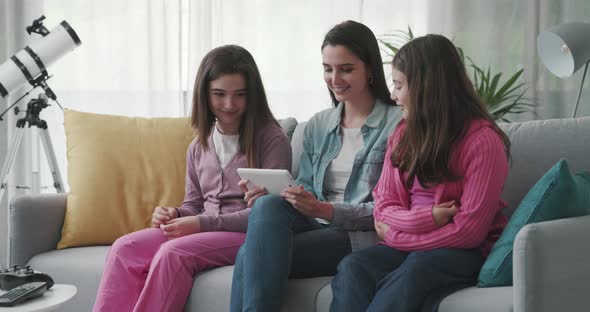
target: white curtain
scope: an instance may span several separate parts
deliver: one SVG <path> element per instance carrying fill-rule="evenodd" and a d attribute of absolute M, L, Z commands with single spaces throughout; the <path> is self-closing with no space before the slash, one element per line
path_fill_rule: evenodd
<path fill-rule="evenodd" d="M 44 2 L 44 13 L 47 17 L 45 25 L 56 25 L 63 20 L 67 21 L 80 37 L 82 44 L 75 50 L 64 57 L 48 70 L 54 75 L 49 82 L 64 108 L 96 113 L 132 116 L 153 117 L 163 117 L 184 116 L 186 111 L 184 100 L 187 90 L 183 75 L 188 68 L 183 55 L 186 43 L 182 41 L 188 31 L 183 25 L 187 20 L 186 7 L 188 1 L 170 1 L 164 0 L 150 1 L 138 0 L 126 1 L 108 0 L 94 1 L 53 0 Z M 62 111 L 55 106 L 45 111 L 60 168 L 67 189 L 67 174 L 66 145 Z M 41 185 L 52 185 L 52 178 L 47 168 L 44 155 L 40 155 L 40 166 L 44 173 Z M 53 192 L 52 188 L 41 191 Z"/>
<path fill-rule="evenodd" d="M 331 102 L 323 80 L 320 48 L 324 35 L 334 25 L 349 18 L 365 22 L 377 35 L 405 28 L 411 22 L 418 31 L 426 32 L 428 24 L 426 13 L 404 16 L 403 12 L 426 12 L 427 1 L 370 1 L 350 0 L 318 1 L 260 0 L 256 1 L 234 0 L 230 1 L 202 0 L 197 1 L 179 0 L 126 1 L 106 0 L 101 1 L 81 0 L 50 0 L 44 2 L 47 25 L 54 25 L 65 19 L 76 30 L 82 42 L 81 46 L 63 58 L 49 70 L 54 76 L 49 82 L 64 107 L 89 112 L 135 116 L 187 116 L 190 112 L 192 88 L 200 60 L 212 48 L 225 44 L 238 44 L 249 50 L 253 55 L 260 69 L 272 110 L 278 118 L 293 117 L 305 121 L 318 111 L 330 107 Z M 45 112 L 46 119 L 50 121 L 51 133 L 64 178 L 67 183 L 67 164 L 62 112 L 55 106 Z M 52 185 L 51 175 L 45 173 L 41 185 Z M 40 155 L 40 168 L 46 166 L 44 155 Z"/>
<path fill-rule="evenodd" d="M 433 23 L 440 26 L 440 32 L 449 37 L 480 65 L 489 66 L 497 72 L 503 72 L 504 80 L 519 69 L 524 68 L 522 79 L 528 86 L 528 95 L 534 99 L 536 106 L 533 114 L 524 114 L 520 116 L 511 116 L 510 120 L 544 119 L 570 117 L 573 110 L 583 71 L 581 69 L 568 79 L 560 79 L 549 72 L 539 59 L 536 48 L 536 40 L 539 32 L 559 24 L 574 21 L 590 22 L 590 1 L 586 0 L 498 0 L 494 1 L 480 0 L 448 0 L 432 2 L 431 10 L 443 13 L 434 15 Z M 577 116 L 590 116 L 590 82 L 586 81 Z"/>

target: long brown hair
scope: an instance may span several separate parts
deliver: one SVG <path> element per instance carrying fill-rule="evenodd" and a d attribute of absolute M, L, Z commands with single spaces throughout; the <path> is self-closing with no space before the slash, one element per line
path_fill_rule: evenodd
<path fill-rule="evenodd" d="M 390 93 L 385 78 L 380 51 L 376 37 L 368 27 L 361 23 L 350 20 L 335 25 L 325 36 L 321 47 L 322 51 L 327 44 L 332 46 L 341 45 L 345 47 L 360 59 L 366 65 L 371 77 L 371 82 L 369 86 L 372 96 L 390 105 L 396 105 L 390 97 Z M 334 106 L 339 105 L 332 91 L 328 89 Z"/>
<path fill-rule="evenodd" d="M 480 119 L 488 121 L 503 141 L 507 155 L 509 158 L 510 140 L 497 125 L 476 93 L 467 73 L 463 62 L 454 44 L 442 35 L 427 35 L 412 40 L 401 48 L 393 59 L 392 66 L 406 76 L 409 93 L 408 117 L 406 121 L 406 129 L 392 155 L 392 163 L 409 175 L 405 185 L 410 188 L 416 176 L 422 186 L 439 183 L 445 180 L 456 180 L 460 178 L 448 168 L 453 144 L 464 136 L 470 121 Z"/>
<path fill-rule="evenodd" d="M 244 48 L 234 45 L 225 45 L 211 50 L 202 60 L 195 80 L 192 104 L 191 123 L 199 138 L 199 142 L 206 151 L 209 147 L 208 139 L 212 131 L 216 118 L 210 109 L 210 97 L 209 92 L 210 82 L 223 75 L 238 74 L 242 75 L 246 82 L 247 107 L 239 127 L 239 144 L 240 150 L 246 157 L 249 167 L 255 167 L 255 154 L 256 146 L 255 137 L 259 130 L 270 122 L 279 125 L 269 107 L 260 73 L 252 55 Z"/>

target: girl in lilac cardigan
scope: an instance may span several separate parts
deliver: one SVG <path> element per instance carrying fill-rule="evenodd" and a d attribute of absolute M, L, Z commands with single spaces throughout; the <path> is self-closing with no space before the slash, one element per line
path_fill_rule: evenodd
<path fill-rule="evenodd" d="M 468 78 L 461 58 L 452 42 L 440 35 L 429 35 L 409 41 L 394 57 L 392 74 L 395 87 L 391 96 L 402 108 L 404 119 L 389 138 L 382 174 L 373 192 L 375 203 L 374 214 L 375 228 L 381 240 L 380 244 L 352 254 L 340 262 L 337 275 L 332 283 L 333 295 L 331 311 L 436 311 L 439 302 L 447 295 L 457 290 L 474 285 L 486 255 L 506 224 L 506 219 L 500 212 L 505 207 L 500 197 L 508 170 L 509 139 L 497 126 L 476 94 Z"/>
<path fill-rule="evenodd" d="M 152 228 L 142 230 L 120 237 L 111 247 L 100 284 L 93 311 L 182 311 L 193 284 L 193 276 L 200 271 L 233 264 L 238 250 L 244 241 L 249 211 L 236 169 L 242 167 L 291 169 L 291 144 L 270 111 L 259 72 L 254 60 L 248 51 L 238 46 L 223 46 L 210 51 L 202 61 L 195 81 L 191 122 L 197 134 L 187 151 L 186 159 L 187 163 L 185 197 L 181 207 L 155 207 L 152 220 Z"/>

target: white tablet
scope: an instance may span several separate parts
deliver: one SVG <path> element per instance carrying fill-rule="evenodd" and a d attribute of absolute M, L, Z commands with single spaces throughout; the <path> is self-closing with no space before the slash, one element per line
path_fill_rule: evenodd
<path fill-rule="evenodd" d="M 248 180 L 247 187 L 250 189 L 256 186 L 260 186 L 265 187 L 269 194 L 273 194 L 278 195 L 284 189 L 291 186 L 295 186 L 296 184 L 289 171 L 284 169 L 265 169 L 243 168 L 238 168 L 237 171 L 241 178 Z"/>

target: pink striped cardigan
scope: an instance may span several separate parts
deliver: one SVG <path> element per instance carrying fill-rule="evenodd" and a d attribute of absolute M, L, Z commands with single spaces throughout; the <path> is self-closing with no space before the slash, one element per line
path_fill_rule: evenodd
<path fill-rule="evenodd" d="M 431 209 L 410 209 L 410 197 L 403 178 L 403 172 L 393 166 L 390 158 L 406 127 L 405 122 L 401 122 L 389 139 L 382 173 L 373 193 L 375 205 L 374 210 L 374 219 L 383 222 L 391 226 L 382 244 L 404 251 L 416 251 L 440 248 L 471 248 L 480 247 L 485 257 L 508 221 L 500 212 L 506 206 L 500 197 L 508 171 L 508 163 L 503 143 L 500 137 L 487 121 L 477 120 L 471 122 L 469 128 L 462 139 L 456 143 L 451 153 L 450 164 L 452 172 L 462 178 L 456 181 L 441 183 L 435 186 L 434 205 L 452 200 L 458 205 L 459 211 L 451 223 L 439 228 L 434 222 Z"/>

